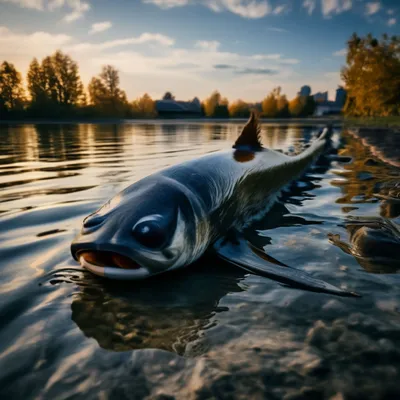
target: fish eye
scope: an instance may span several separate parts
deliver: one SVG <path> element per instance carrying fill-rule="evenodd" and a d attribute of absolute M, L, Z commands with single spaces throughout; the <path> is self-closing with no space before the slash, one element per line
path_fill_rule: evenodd
<path fill-rule="evenodd" d="M 167 240 L 167 233 L 162 223 L 162 216 L 152 216 L 150 217 L 146 217 L 137 222 L 133 228 L 132 233 L 136 241 L 148 248 L 153 249 L 161 248 Z"/>

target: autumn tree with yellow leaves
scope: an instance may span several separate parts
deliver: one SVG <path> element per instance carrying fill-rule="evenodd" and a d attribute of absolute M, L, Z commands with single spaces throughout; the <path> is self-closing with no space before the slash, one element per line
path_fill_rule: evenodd
<path fill-rule="evenodd" d="M 155 103 L 150 96 L 146 93 L 141 97 L 132 102 L 132 111 L 134 116 L 144 117 L 149 118 L 156 116 L 156 112 Z"/>
<path fill-rule="evenodd" d="M 17 113 L 22 111 L 25 99 L 25 95 L 24 90 L 22 83 L 22 78 L 20 73 L 16 69 L 13 64 L 4 61 L 0 66 L 0 113 L 4 114 L 8 114 Z"/>
<path fill-rule="evenodd" d="M 352 116 L 368 117 L 400 115 L 400 37 L 396 36 L 388 37 L 388 35 L 383 35 L 381 39 L 377 39 L 370 34 L 364 37 L 360 37 L 354 33 L 347 45 L 347 50 L 346 65 L 342 70 L 341 75 L 347 91 L 347 98 L 344 110 L 345 114 Z"/>

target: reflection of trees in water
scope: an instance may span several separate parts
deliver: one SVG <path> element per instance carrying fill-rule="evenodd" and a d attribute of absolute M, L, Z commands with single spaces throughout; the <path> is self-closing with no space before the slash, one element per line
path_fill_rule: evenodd
<path fill-rule="evenodd" d="M 38 157 L 38 141 L 36 129 L 33 125 L 2 125 L 0 131 L 0 155 L 2 156 L 0 159 L 0 164 L 6 163 L 23 162 L 37 161 Z"/>
<path fill-rule="evenodd" d="M 204 258 L 201 265 L 192 265 L 189 271 L 182 271 L 139 282 L 117 282 L 100 280 L 86 275 L 79 284 L 79 290 L 72 304 L 72 319 L 87 337 L 92 337 L 105 349 L 117 351 L 146 348 L 157 348 L 184 354 L 188 344 L 199 338 L 201 331 L 209 327 L 216 312 L 223 311 L 218 305 L 220 299 L 229 293 L 242 291 L 237 282 L 245 275 L 242 271 L 231 266 L 223 267 L 216 265 L 214 260 Z"/>
<path fill-rule="evenodd" d="M 208 123 L 206 123 L 202 125 L 202 139 L 207 142 L 214 141 L 223 141 L 227 139 L 227 134 L 230 127 L 228 124 Z"/>
<path fill-rule="evenodd" d="M 353 255 L 361 266 L 368 272 L 377 273 L 394 273 L 399 267 L 400 232 L 396 223 L 389 221 L 400 215 L 400 169 L 379 161 L 363 143 L 360 139 L 348 134 L 344 133 L 345 143 L 344 147 L 340 152 L 340 156 L 347 158 L 352 161 L 343 165 L 342 169 L 334 172 L 342 178 L 333 180 L 331 184 L 341 188 L 342 196 L 335 201 L 340 204 L 380 203 L 379 208 L 381 217 L 372 216 L 356 217 L 349 217 L 344 224 L 348 233 L 348 242 L 342 241 L 338 234 L 330 234 L 330 241 L 347 253 Z M 342 209 L 346 213 L 355 208 L 346 206 Z"/>
<path fill-rule="evenodd" d="M 381 203 L 381 215 L 387 217 L 395 217 L 400 215 L 399 204 L 396 198 L 400 197 L 400 188 L 398 184 L 400 177 L 400 170 L 396 168 L 383 163 L 371 155 L 370 150 L 363 145 L 361 141 L 345 133 L 346 144 L 339 154 L 342 156 L 351 157 L 353 162 L 343 165 L 343 171 L 335 171 L 336 174 L 344 178 L 330 183 L 341 188 L 343 196 L 335 201 L 340 204 L 351 204 L 364 203 L 374 201 L 378 201 L 376 195 L 386 197 L 386 200 Z"/>

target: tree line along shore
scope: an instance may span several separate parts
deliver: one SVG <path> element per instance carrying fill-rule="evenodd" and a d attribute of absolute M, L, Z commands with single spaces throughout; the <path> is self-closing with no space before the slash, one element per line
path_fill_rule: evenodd
<path fill-rule="evenodd" d="M 120 86 L 119 71 L 111 65 L 103 66 L 99 74 L 93 77 L 85 89 L 80 77 L 78 64 L 68 55 L 59 50 L 53 54 L 44 58 L 39 62 L 35 57 L 30 64 L 25 81 L 21 74 L 11 62 L 3 61 L 0 67 L 0 120 L 24 120 L 47 119 L 55 120 L 82 119 L 98 119 L 157 118 L 156 102 L 146 93 L 132 101 L 128 100 L 125 92 Z M 342 113 L 352 123 L 368 124 L 370 120 L 382 124 L 383 119 L 399 125 L 400 111 L 400 37 L 384 35 L 379 39 L 367 34 L 363 38 L 354 33 L 347 43 L 346 65 L 342 68 L 341 75 L 347 94 L 346 100 Z M 300 118 L 314 116 L 316 102 L 312 96 L 303 96 L 299 94 L 290 101 L 278 86 L 259 103 L 249 103 L 242 100 L 229 101 L 216 90 L 200 104 L 201 110 L 198 116 L 213 118 L 247 118 L 253 109 L 262 117 L 271 118 Z M 175 100 L 170 91 L 164 95 L 163 100 Z"/>

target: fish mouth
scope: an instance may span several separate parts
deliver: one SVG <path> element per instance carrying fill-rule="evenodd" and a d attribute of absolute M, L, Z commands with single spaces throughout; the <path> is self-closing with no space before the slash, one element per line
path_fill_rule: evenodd
<path fill-rule="evenodd" d="M 129 257 L 113 251 L 82 250 L 76 255 L 82 267 L 94 274 L 103 277 L 112 279 L 129 280 L 143 279 L 149 276 L 150 274 L 149 270 L 145 267 L 140 265 Z"/>

